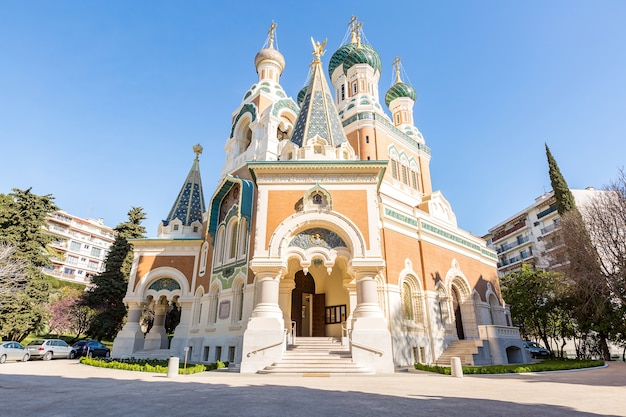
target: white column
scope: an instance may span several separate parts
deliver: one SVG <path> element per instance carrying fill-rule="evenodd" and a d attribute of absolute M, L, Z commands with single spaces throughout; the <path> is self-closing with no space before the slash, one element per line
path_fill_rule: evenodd
<path fill-rule="evenodd" d="M 351 349 L 353 361 L 374 370 L 379 373 L 393 373 L 394 369 L 391 336 L 386 319 L 378 303 L 377 282 L 375 278 L 381 267 L 382 262 L 373 262 L 369 265 L 352 265 L 356 280 L 357 300 L 357 305 L 354 311 L 353 326 L 351 337 Z"/>
<path fill-rule="evenodd" d="M 132 302 L 127 302 L 128 310 L 128 318 L 124 326 L 114 340 L 112 355 L 112 357 L 119 358 L 132 357 L 134 352 L 143 349 L 144 341 L 144 335 L 141 329 L 140 320 L 145 303 L 141 302 L 136 301 Z"/>
<path fill-rule="evenodd" d="M 164 326 L 165 316 L 169 308 L 169 304 L 166 299 L 161 299 L 155 303 L 154 308 L 155 317 L 154 320 L 153 325 L 150 331 L 146 336 L 144 347 L 145 350 L 168 349 L 168 338 Z"/>
<path fill-rule="evenodd" d="M 254 373 L 268 365 L 281 359 L 285 346 L 285 323 L 282 312 L 278 304 L 279 300 L 280 280 L 287 269 L 279 265 L 274 266 L 256 265 L 253 260 L 250 264 L 251 268 L 256 274 L 255 286 L 257 287 L 257 303 L 251 314 L 243 337 L 241 373 Z"/>
<path fill-rule="evenodd" d="M 292 278 L 284 278 L 280 281 L 279 290 L 279 307 L 282 311 L 285 328 L 289 334 L 291 330 L 291 317 L 292 295 L 292 291 L 295 287 L 295 280 Z"/>

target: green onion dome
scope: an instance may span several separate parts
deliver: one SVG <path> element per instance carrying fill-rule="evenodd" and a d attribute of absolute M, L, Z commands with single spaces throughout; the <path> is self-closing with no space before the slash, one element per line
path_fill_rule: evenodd
<path fill-rule="evenodd" d="M 358 47 L 355 47 L 345 58 L 343 62 L 343 71 L 345 75 L 351 67 L 357 64 L 367 64 L 375 70 L 377 70 L 380 74 L 382 71 L 382 63 L 379 55 L 374 48 L 366 44 L 362 44 Z"/>
<path fill-rule="evenodd" d="M 299 92 L 297 96 L 297 102 L 300 107 L 301 105 L 301 104 L 305 97 L 308 89 L 308 86 L 304 86 Z"/>
<path fill-rule="evenodd" d="M 397 82 L 389 89 L 385 95 L 385 102 L 388 108 L 391 102 L 397 98 L 404 97 L 411 98 L 415 103 L 416 99 L 416 93 L 413 87 L 405 83 L 401 82 Z"/>
<path fill-rule="evenodd" d="M 329 69 L 328 67 L 329 76 L 332 80 L 332 75 L 335 69 L 341 65 L 342 65 L 346 57 L 357 48 L 357 43 L 347 43 L 339 48 L 332 56 L 329 63 Z"/>

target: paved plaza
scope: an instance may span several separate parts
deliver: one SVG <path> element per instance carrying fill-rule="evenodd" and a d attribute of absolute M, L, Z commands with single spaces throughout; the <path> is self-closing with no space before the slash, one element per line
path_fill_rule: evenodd
<path fill-rule="evenodd" d="M 56 360 L 47 362 L 7 363 L 0 366 L 0 416 L 130 416 L 134 417 L 149 416 L 342 416 L 346 415 L 365 416 L 500 416 L 626 416 L 626 363 L 611 363 L 605 368 L 591 370 L 538 374 L 453 377 L 421 372 L 401 372 L 391 375 L 314 377 L 301 375 L 287 376 L 245 375 L 226 372 L 206 372 L 201 374 L 171 378 L 158 374 L 102 369 L 82 365 L 74 360 Z"/>

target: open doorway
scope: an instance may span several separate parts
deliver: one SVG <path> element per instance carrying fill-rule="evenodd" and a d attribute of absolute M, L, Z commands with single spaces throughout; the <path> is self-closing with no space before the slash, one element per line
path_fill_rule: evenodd
<path fill-rule="evenodd" d="M 296 323 L 296 336 L 301 337 L 321 337 L 325 336 L 325 324 L 324 320 L 325 308 L 325 294 L 316 294 L 314 277 L 309 273 L 305 274 L 302 270 L 295 273 L 295 287 L 292 292 L 292 300 L 291 317 L 292 321 Z"/>

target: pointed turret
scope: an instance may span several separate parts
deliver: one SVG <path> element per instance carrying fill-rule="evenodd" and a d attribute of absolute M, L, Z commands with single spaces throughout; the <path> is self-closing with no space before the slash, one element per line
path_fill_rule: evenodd
<path fill-rule="evenodd" d="M 315 57 L 311 65 L 311 78 L 308 86 L 300 92 L 305 95 L 301 100 L 301 110 L 295 125 L 291 142 L 303 151 L 298 153 L 298 159 L 347 159 L 352 157 L 353 152 L 348 142 L 328 85 L 325 78 L 321 61 L 326 41 L 320 44 L 312 39 Z M 335 151 L 339 148 L 349 153 Z"/>
<path fill-rule="evenodd" d="M 202 152 L 202 147 L 198 144 L 192 147 L 196 155 L 193 164 L 181 189 L 166 219 L 160 223 L 158 233 L 159 237 L 177 237 L 184 238 L 201 237 L 201 232 L 203 217 L 203 213 L 206 211 L 199 167 L 199 156 Z"/>

